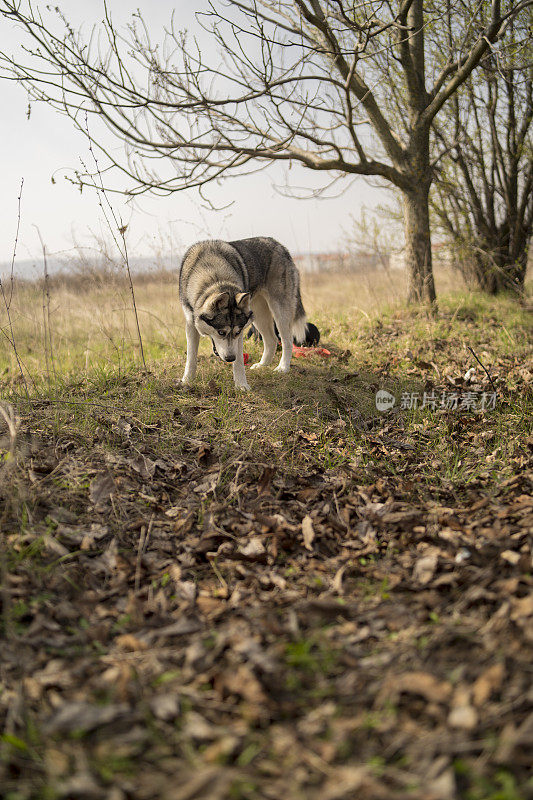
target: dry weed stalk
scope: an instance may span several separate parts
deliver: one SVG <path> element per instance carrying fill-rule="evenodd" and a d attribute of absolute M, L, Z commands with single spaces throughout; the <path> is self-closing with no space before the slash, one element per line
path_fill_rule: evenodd
<path fill-rule="evenodd" d="M 93 175 L 93 186 L 96 190 L 99 205 L 114 242 L 120 254 L 126 270 L 132 302 L 142 362 L 145 372 L 147 369 L 135 295 L 131 272 L 126 237 L 126 231 L 128 226 L 116 212 L 110 201 L 104 185 L 99 163 L 93 148 L 93 140 L 88 128 L 87 112 L 85 118 L 86 131 L 89 143 L 89 149 L 95 166 L 98 183 Z M 86 168 L 82 160 L 82 166 Z"/>
<path fill-rule="evenodd" d="M 7 426 L 9 435 L 9 448 L 8 453 L 12 460 L 15 456 L 15 452 L 17 433 L 20 422 L 19 418 L 18 418 L 12 405 L 8 403 L 0 403 L 0 414 L 3 418 Z"/>
<path fill-rule="evenodd" d="M 54 379 L 57 383 L 57 378 L 54 359 L 50 310 L 50 294 L 48 266 L 46 246 L 42 238 L 40 230 L 37 226 L 33 226 L 36 228 L 41 244 L 43 256 L 43 281 L 42 300 L 43 322 L 43 339 L 48 383 L 50 386 L 50 367 L 51 367 Z"/>
<path fill-rule="evenodd" d="M 24 178 L 22 178 L 18 198 L 17 197 L 18 204 L 17 223 L 14 243 L 12 256 L 10 270 L 10 286 L 9 299 L 7 304 L 10 308 L 12 300 L 14 288 L 14 268 L 20 228 L 21 216 L 21 202 L 24 183 Z"/>
<path fill-rule="evenodd" d="M 7 550 L 3 525 L 9 504 L 5 503 L 0 520 L 0 595 L 2 607 L 3 626 L 5 637 L 9 638 L 12 632 L 12 620 L 10 612 L 10 597 L 5 578 L 7 570 L 6 550 Z M 17 433 L 20 423 L 12 404 L 0 402 L 0 414 L 7 426 L 9 438 L 9 446 L 0 470 L 0 490 L 6 472 L 15 462 Z"/>
<path fill-rule="evenodd" d="M 2 281 L 0 276 L 0 291 L 6 312 L 8 323 L 9 332 L 5 332 L 4 328 L 0 328 L 1 333 L 5 336 L 12 348 L 15 356 L 21 377 L 24 385 L 26 396 L 29 400 L 29 391 L 21 359 L 18 352 L 15 338 L 10 309 L 13 295 L 14 277 L 14 268 L 21 216 L 21 201 L 24 179 L 22 179 L 21 186 L 18 198 L 18 206 L 17 225 L 11 265 L 10 293 L 8 298 Z"/>

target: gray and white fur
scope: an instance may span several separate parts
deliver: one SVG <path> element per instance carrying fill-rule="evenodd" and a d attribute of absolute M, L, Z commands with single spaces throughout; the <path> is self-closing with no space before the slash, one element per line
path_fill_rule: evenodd
<path fill-rule="evenodd" d="M 182 261 L 179 280 L 179 295 L 186 320 L 187 358 L 182 383 L 191 384 L 196 376 L 199 336 L 204 335 L 211 338 L 215 352 L 223 361 L 232 362 L 235 387 L 248 390 L 243 358 L 243 332 L 251 318 L 262 337 L 264 348 L 261 360 L 252 369 L 270 365 L 276 352 L 277 340 L 274 330 L 274 320 L 278 330 L 282 345 L 282 355 L 276 371 L 285 373 L 289 371 L 292 354 L 293 335 L 297 341 L 305 339 L 306 317 L 301 299 L 299 273 L 287 249 L 274 239 L 266 237 L 255 237 L 231 242 L 212 240 L 200 242 L 189 248 Z"/>

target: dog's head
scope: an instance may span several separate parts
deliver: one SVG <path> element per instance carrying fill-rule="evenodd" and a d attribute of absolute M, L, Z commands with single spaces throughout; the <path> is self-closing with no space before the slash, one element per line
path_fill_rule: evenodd
<path fill-rule="evenodd" d="M 210 296 L 206 299 L 195 320 L 196 328 L 201 334 L 209 336 L 212 341 L 214 351 L 223 362 L 234 362 L 237 356 L 237 344 L 239 337 L 252 315 L 250 308 L 250 294 L 246 292 L 238 292 L 224 291 Z"/>

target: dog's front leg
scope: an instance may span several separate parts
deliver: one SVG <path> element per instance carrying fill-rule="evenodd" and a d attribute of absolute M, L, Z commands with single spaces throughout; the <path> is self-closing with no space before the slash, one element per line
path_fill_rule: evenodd
<path fill-rule="evenodd" d="M 236 388 L 247 391 L 251 389 L 247 381 L 244 363 L 243 350 L 243 333 L 241 333 L 237 341 L 237 353 L 235 361 L 233 363 L 233 374 L 235 386 Z"/>
<path fill-rule="evenodd" d="M 275 370 L 275 371 L 283 373 L 289 372 L 292 355 L 292 348 L 293 342 L 292 325 L 281 312 L 278 317 L 275 318 L 282 344 L 282 355 L 279 363 Z"/>
<path fill-rule="evenodd" d="M 191 384 L 195 378 L 197 367 L 197 359 L 200 335 L 195 326 L 193 320 L 187 320 L 186 327 L 187 353 L 187 357 L 184 375 L 183 374 L 182 383 L 187 384 Z"/>

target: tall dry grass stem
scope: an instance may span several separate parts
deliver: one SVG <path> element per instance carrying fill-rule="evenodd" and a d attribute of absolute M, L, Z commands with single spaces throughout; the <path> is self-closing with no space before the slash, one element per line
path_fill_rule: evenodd
<path fill-rule="evenodd" d="M 93 147 L 93 140 L 89 131 L 87 113 L 85 113 L 85 125 L 89 143 L 89 150 L 93 159 L 98 177 L 99 186 L 94 178 L 93 185 L 97 192 L 98 202 L 109 230 L 123 261 L 127 274 L 138 338 L 141 357 L 144 369 L 147 371 L 142 337 L 129 259 L 126 237 L 127 225 L 117 213 L 110 201 L 104 185 L 99 163 Z"/>
<path fill-rule="evenodd" d="M 18 205 L 17 224 L 11 264 L 10 291 L 9 298 L 7 297 L 4 285 L 0 275 L 0 291 L 6 312 L 8 323 L 9 333 L 6 332 L 3 327 L 0 330 L 9 342 L 15 356 L 24 387 L 27 398 L 29 398 L 29 391 L 26 377 L 24 373 L 23 364 L 18 351 L 14 331 L 10 309 L 13 295 L 14 279 L 14 267 L 20 227 L 21 215 L 21 202 L 24 179 L 22 179 L 18 199 Z"/>
<path fill-rule="evenodd" d="M 4 524 L 10 503 L 4 502 L 0 519 L 0 595 L 4 634 L 7 640 L 13 633 L 13 623 L 11 611 L 11 595 L 6 581 L 7 571 L 7 548 L 6 535 L 4 531 Z M 9 447 L 6 460 L 4 459 L 0 468 L 0 490 L 7 470 L 15 464 L 17 432 L 20 422 L 12 405 L 0 402 L 0 416 L 6 422 L 9 438 Z"/>
<path fill-rule="evenodd" d="M 43 338 L 47 376 L 50 387 L 50 366 L 54 378 L 54 382 L 57 383 L 57 377 L 55 367 L 50 309 L 50 302 L 51 298 L 49 282 L 48 263 L 46 246 L 41 235 L 40 229 L 35 225 L 42 248 L 43 260 L 43 276 L 42 299 L 43 325 Z"/>
<path fill-rule="evenodd" d="M 21 218 L 21 204 L 24 181 L 22 177 L 19 193 L 17 200 L 18 204 L 17 223 L 10 269 L 10 287 L 8 305 L 10 309 L 14 288 L 14 268 L 20 228 Z"/>

